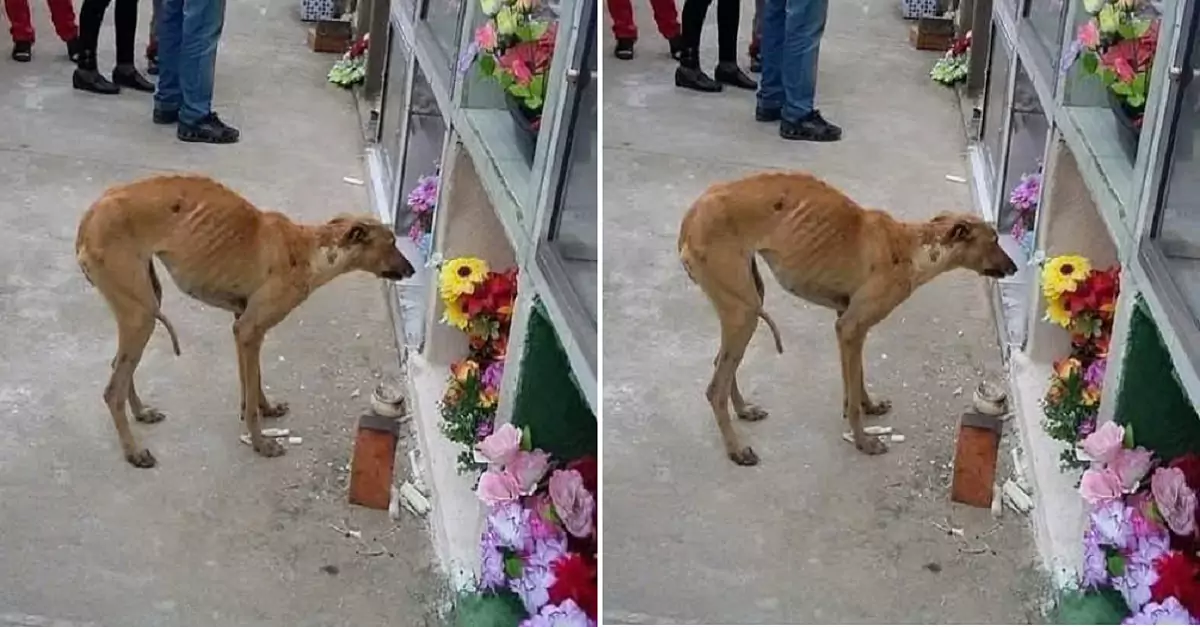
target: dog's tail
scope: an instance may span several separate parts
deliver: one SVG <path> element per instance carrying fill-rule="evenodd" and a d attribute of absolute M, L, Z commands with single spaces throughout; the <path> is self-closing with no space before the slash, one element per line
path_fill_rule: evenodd
<path fill-rule="evenodd" d="M 762 306 L 765 301 L 765 287 L 759 270 L 757 266 L 756 257 L 751 256 L 750 262 L 752 275 L 759 298 L 759 306 L 757 312 L 758 316 L 764 320 L 767 324 L 772 334 L 778 354 L 783 354 L 783 348 L 780 334 L 776 325 L 772 318 L 766 313 Z"/>
<path fill-rule="evenodd" d="M 161 311 L 155 311 L 154 316 L 158 321 L 162 322 L 169 334 L 172 343 L 173 351 L 176 356 L 180 356 L 181 352 L 179 342 L 175 330 L 170 322 Z"/>
<path fill-rule="evenodd" d="M 155 298 L 155 308 L 153 314 L 156 319 L 162 323 L 168 332 L 172 343 L 173 351 L 176 356 L 181 356 L 181 351 L 175 328 L 161 311 L 162 293 L 162 288 L 160 280 L 159 280 L 152 260 L 148 260 L 147 265 L 150 279 Z"/>

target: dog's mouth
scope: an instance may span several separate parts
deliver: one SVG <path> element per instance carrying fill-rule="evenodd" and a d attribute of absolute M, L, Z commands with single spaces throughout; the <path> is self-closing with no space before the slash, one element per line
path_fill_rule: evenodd
<path fill-rule="evenodd" d="M 412 275 L 412 273 L 405 273 L 393 270 L 388 270 L 380 274 L 381 278 L 389 280 L 397 281 L 405 279 Z"/>
<path fill-rule="evenodd" d="M 1002 270 L 998 269 L 992 269 L 990 268 L 983 271 L 982 274 L 987 277 L 996 279 L 1003 278 L 1008 275 Z"/>

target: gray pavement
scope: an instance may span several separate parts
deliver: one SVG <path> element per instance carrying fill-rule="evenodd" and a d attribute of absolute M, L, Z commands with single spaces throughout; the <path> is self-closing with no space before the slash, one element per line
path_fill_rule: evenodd
<path fill-rule="evenodd" d="M 115 326 L 101 296 L 83 280 L 74 260 L 73 244 L 78 217 L 105 186 L 161 171 L 193 171 L 217 176 L 260 205 L 314 221 L 348 210 L 367 211 L 364 189 L 343 183 L 343 176 L 362 177 L 360 129 L 351 96 L 324 81 L 334 57 L 308 52 L 296 0 L 231 0 L 218 66 L 217 111 L 244 132 L 242 144 L 216 147 L 182 144 L 171 129 L 150 124 L 150 96 L 131 92 L 108 98 L 72 91 L 66 53 L 53 36 L 44 2 L 33 0 L 40 38 L 31 65 L 0 58 L 0 319 L 0 600 L 0 626 L 45 624 L 123 627 L 203 625 L 426 625 L 441 591 L 425 529 L 407 516 L 395 525 L 381 512 L 352 507 L 345 502 L 346 471 L 355 423 L 378 379 L 398 374 L 391 324 L 378 282 L 367 275 L 344 277 L 319 291 L 267 337 L 262 369 L 269 396 L 290 402 L 292 412 L 279 423 L 305 438 L 282 458 L 264 460 L 239 442 L 237 375 L 228 315 L 186 298 L 167 282 L 164 308 L 179 331 L 183 355 L 175 358 L 161 328 L 154 334 L 136 378 L 142 397 L 168 414 L 165 423 L 133 427 L 160 462 L 156 470 L 136 470 L 124 462 L 101 396 L 115 344 Z M 101 39 L 101 68 L 112 66 L 111 24 L 106 24 Z M 330 524 L 363 530 L 363 544 L 335 533 Z M 142 24 L 148 23 L 148 3 L 143 3 Z"/>
<path fill-rule="evenodd" d="M 908 438 L 882 457 L 867 458 L 842 441 L 841 386 L 832 313 L 787 297 L 767 274 L 766 308 L 780 324 L 786 353 L 776 356 L 765 326 L 757 332 L 738 377 L 746 397 L 772 413 L 766 422 L 735 426 L 763 460 L 757 468 L 738 468 L 726 459 L 704 394 L 719 332 L 712 308 L 680 267 L 675 250 L 679 219 L 708 184 L 765 169 L 807 169 L 835 184 L 866 206 L 885 208 L 905 219 L 923 219 L 943 210 L 970 210 L 969 188 L 944 177 L 967 176 L 963 130 L 952 93 L 931 83 L 928 72 L 937 55 L 911 49 L 896 0 L 833 1 L 821 59 L 818 105 L 828 118 L 846 129 L 842 143 L 819 145 L 782 141 L 775 126 L 753 121 L 753 93 L 729 89 L 718 96 L 676 90 L 666 44 L 655 31 L 647 2 L 637 2 L 640 37 L 635 61 L 613 61 L 607 23 L 604 54 L 604 438 L 605 616 L 609 624 L 688 623 L 1016 623 L 1039 621 L 1045 581 L 1035 566 L 1032 534 L 1027 522 L 1008 511 L 998 524 L 989 513 L 949 503 L 948 487 L 956 424 L 981 376 L 996 376 L 1002 369 L 985 281 L 965 272 L 947 275 L 926 286 L 876 329 L 866 344 L 866 377 L 874 395 L 892 399 L 896 408 L 884 421 Z M 707 69 L 715 62 L 715 7 L 711 9 L 702 53 Z M 753 3 L 745 2 L 740 50 L 743 64 Z M 963 539 L 949 536 L 938 526 L 962 528 Z"/>

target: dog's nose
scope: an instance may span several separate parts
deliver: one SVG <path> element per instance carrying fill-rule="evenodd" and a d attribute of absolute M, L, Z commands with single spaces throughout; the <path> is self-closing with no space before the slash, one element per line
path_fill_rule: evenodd
<path fill-rule="evenodd" d="M 1006 276 L 1012 276 L 1016 274 L 1019 269 L 1015 262 L 1010 258 L 1006 259 L 1006 263 L 1004 271 Z"/>

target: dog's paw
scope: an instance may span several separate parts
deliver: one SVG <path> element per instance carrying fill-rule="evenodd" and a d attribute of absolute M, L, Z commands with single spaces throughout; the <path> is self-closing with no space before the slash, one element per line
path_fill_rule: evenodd
<path fill-rule="evenodd" d="M 752 404 L 748 404 L 737 414 L 738 418 L 742 420 L 754 422 L 763 420 L 767 418 L 769 414 L 761 408 Z"/>
<path fill-rule="evenodd" d="M 278 418 L 287 414 L 289 410 L 289 405 L 285 402 L 279 402 L 279 403 L 263 405 L 260 409 L 260 415 L 265 418 Z"/>
<path fill-rule="evenodd" d="M 862 409 L 865 414 L 871 416 L 881 416 L 890 412 L 892 408 L 892 401 L 885 399 L 879 399 L 878 401 L 874 402 L 867 400 L 863 402 Z"/>
<path fill-rule="evenodd" d="M 273 438 L 262 437 L 258 443 L 254 447 L 255 451 L 261 455 L 269 458 L 281 456 L 285 454 L 286 449 Z"/>
<path fill-rule="evenodd" d="M 883 454 L 888 451 L 888 446 L 879 438 L 875 436 L 864 436 L 856 441 L 856 448 L 863 453 L 874 456 Z"/>
<path fill-rule="evenodd" d="M 146 449 L 141 449 L 126 455 L 126 460 L 135 467 L 140 468 L 153 468 L 156 464 L 156 460 L 152 454 Z"/>
<path fill-rule="evenodd" d="M 740 466 L 754 466 L 759 463 L 759 459 L 756 453 L 749 447 L 745 447 L 740 450 L 729 454 L 729 458 L 736 464 Z"/>
<path fill-rule="evenodd" d="M 147 424 L 152 424 L 162 422 L 165 418 L 165 414 L 157 409 L 150 407 L 144 407 L 142 411 L 134 416 L 136 421 Z"/>

